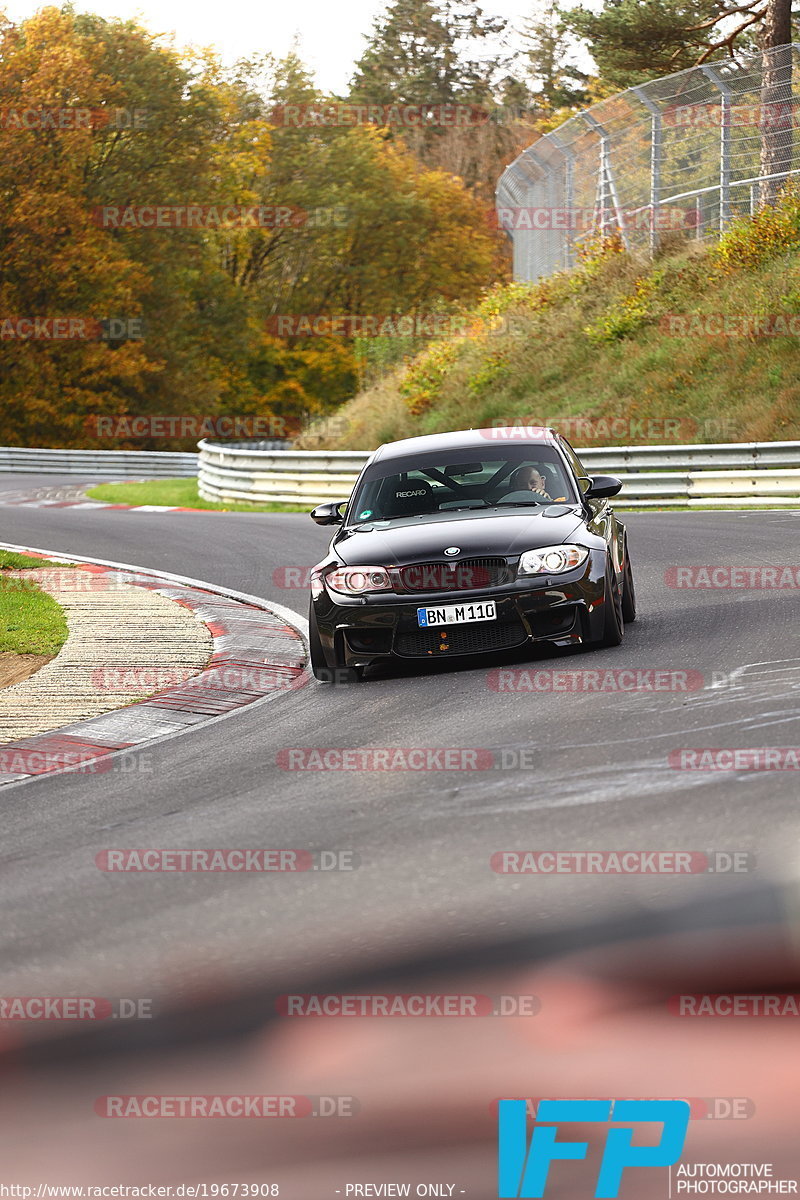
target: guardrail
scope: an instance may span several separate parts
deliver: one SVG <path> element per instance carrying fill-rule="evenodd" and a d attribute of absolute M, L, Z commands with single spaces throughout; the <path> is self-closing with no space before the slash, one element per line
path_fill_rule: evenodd
<path fill-rule="evenodd" d="M 199 443 L 199 491 L 203 498 L 216 501 L 241 501 L 254 503 L 283 502 L 314 504 L 327 499 L 340 499 L 349 495 L 357 477 L 370 455 L 371 451 L 306 451 L 261 449 L 252 443 L 236 443 L 214 444 L 204 440 Z"/>
<path fill-rule="evenodd" d="M 0 472 L 43 474 L 47 473 L 72 474 L 113 479 L 136 478 L 192 477 L 198 474 L 198 454 L 192 453 L 119 450 L 75 450 L 14 447 L 0 447 Z"/>
<path fill-rule="evenodd" d="M 616 474 L 624 481 L 617 505 L 624 508 L 671 507 L 800 507 L 800 442 L 774 442 L 770 443 L 731 443 L 722 445 L 648 446 L 589 448 L 578 452 L 588 470 Z M 213 444 L 204 440 L 199 443 L 199 492 L 206 499 L 216 501 L 274 502 L 314 504 L 327 500 L 347 498 L 371 451 L 306 451 L 266 449 L 250 443 Z"/>

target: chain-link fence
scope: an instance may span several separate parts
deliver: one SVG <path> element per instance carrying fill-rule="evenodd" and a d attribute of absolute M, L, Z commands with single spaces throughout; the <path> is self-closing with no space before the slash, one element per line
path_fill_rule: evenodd
<path fill-rule="evenodd" d="M 786 179 L 797 175 L 800 111 L 798 85 L 799 43 L 756 54 L 699 66 L 631 88 L 576 115 L 526 149 L 504 172 L 497 188 L 498 223 L 513 239 L 515 279 L 532 281 L 573 265 L 581 242 L 592 234 L 618 232 L 628 249 L 654 250 L 667 232 L 701 240 L 718 234 L 733 218 L 751 213 L 773 199 Z"/>

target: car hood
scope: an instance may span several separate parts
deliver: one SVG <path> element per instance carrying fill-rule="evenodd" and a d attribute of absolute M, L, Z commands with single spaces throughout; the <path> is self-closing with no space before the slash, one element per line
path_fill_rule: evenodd
<path fill-rule="evenodd" d="M 584 516 L 577 506 L 550 505 L 535 509 L 515 509 L 477 516 L 472 512 L 402 519 L 388 524 L 367 524 L 340 531 L 330 549 L 347 565 L 380 565 L 393 566 L 443 558 L 445 547 L 460 547 L 459 559 L 478 556 L 516 556 L 527 550 L 564 543 L 578 530 L 585 530 Z"/>

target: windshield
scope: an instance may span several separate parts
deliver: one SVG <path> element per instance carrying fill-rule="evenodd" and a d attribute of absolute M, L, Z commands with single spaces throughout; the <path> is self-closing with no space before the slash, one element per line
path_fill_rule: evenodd
<path fill-rule="evenodd" d="M 501 511 L 506 507 L 533 507 L 554 502 L 576 503 L 575 488 L 560 457 L 554 448 L 539 445 L 498 448 L 471 458 L 465 451 L 453 451 L 378 462 L 368 469 L 355 492 L 348 514 L 348 525 L 467 509 Z"/>

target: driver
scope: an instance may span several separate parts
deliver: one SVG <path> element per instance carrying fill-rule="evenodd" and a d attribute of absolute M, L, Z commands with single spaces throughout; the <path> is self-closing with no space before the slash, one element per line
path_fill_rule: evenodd
<path fill-rule="evenodd" d="M 510 475 L 509 485 L 514 490 L 529 490 L 548 500 L 553 500 L 545 488 L 547 480 L 534 466 L 525 465 L 518 468 Z"/>

